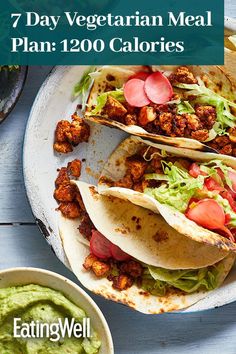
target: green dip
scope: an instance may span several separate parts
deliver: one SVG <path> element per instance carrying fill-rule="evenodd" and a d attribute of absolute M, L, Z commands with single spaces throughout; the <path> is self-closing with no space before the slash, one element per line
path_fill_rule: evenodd
<path fill-rule="evenodd" d="M 62 337 L 57 341 L 52 341 L 45 336 L 42 338 L 14 338 L 14 318 L 21 318 L 21 321 L 17 325 L 24 323 L 31 323 L 32 320 L 35 323 L 58 323 L 58 319 L 61 319 L 62 324 L 67 317 L 69 322 L 74 318 L 76 322 L 82 323 L 86 317 L 86 313 L 79 307 L 66 298 L 63 294 L 55 290 L 37 285 L 32 284 L 28 285 L 0 289 L 0 354 L 45 354 L 43 353 L 51 354 L 98 354 L 101 343 L 96 333 L 91 329 L 91 337 L 87 338 L 77 338 L 73 335 L 70 339 L 68 336 Z"/>

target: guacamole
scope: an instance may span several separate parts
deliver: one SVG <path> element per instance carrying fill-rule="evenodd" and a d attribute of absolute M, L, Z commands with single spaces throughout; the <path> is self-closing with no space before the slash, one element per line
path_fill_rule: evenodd
<path fill-rule="evenodd" d="M 27 285 L 0 289 L 0 354 L 45 354 L 43 353 L 51 354 L 98 354 L 101 343 L 96 333 L 92 330 L 89 339 L 82 336 L 79 338 L 75 335 L 68 335 L 68 331 L 61 336 L 59 340 L 55 341 L 55 336 L 50 337 L 45 330 L 45 335 L 41 338 L 39 329 L 42 324 L 48 324 L 47 326 L 60 322 L 65 325 L 66 321 L 80 323 L 79 326 L 86 321 L 86 313 L 79 307 L 74 304 L 61 293 L 55 290 L 37 285 L 31 284 Z M 16 318 L 19 322 L 18 325 L 22 323 L 22 328 L 34 324 L 34 333 L 30 331 L 31 337 L 26 337 L 27 331 L 20 332 L 16 332 Z"/>

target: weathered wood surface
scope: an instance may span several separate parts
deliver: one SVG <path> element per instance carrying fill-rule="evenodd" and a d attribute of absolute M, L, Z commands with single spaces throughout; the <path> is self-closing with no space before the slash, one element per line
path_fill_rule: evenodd
<path fill-rule="evenodd" d="M 47 67 L 33 67 L 29 68 L 29 73 L 24 90 L 16 106 L 10 115 L 0 126 L 0 201 L 1 208 L 0 211 L 0 223 L 23 222 L 34 222 L 28 202 L 26 198 L 22 173 L 22 160 L 23 138 L 26 124 L 32 104 L 40 86 L 44 80 L 46 75 L 50 71 L 50 67 Z"/>

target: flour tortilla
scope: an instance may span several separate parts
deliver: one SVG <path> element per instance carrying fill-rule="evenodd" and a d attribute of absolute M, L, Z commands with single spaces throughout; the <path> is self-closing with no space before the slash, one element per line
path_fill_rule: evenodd
<path fill-rule="evenodd" d="M 74 181 L 80 192 L 86 209 L 90 218 L 98 231 L 99 231 L 108 239 L 130 255 L 142 262 L 154 266 L 169 269 L 197 269 L 214 264 L 224 258 L 229 253 L 212 246 L 207 246 L 191 240 L 180 234 L 176 230 L 169 226 L 162 216 L 124 200 L 112 197 L 104 196 L 98 194 L 95 187 L 86 183 L 79 181 Z"/>
<path fill-rule="evenodd" d="M 85 258 L 90 253 L 88 243 L 80 233 L 78 229 L 78 220 L 70 220 L 60 216 L 59 228 L 63 246 L 72 270 L 82 284 L 88 289 L 96 294 L 100 295 L 107 299 L 124 304 L 140 312 L 147 314 L 156 314 L 179 310 L 186 308 L 192 305 L 213 292 L 201 291 L 191 294 L 184 294 L 181 292 L 173 289 L 167 294 L 165 296 L 159 297 L 148 294 L 134 285 L 129 289 L 122 291 L 118 291 L 112 288 L 112 283 L 105 278 L 98 278 L 91 272 L 85 270 L 82 265 Z M 219 278 L 219 285 L 222 284 L 225 278 L 228 274 L 233 265 L 235 259 L 234 255 L 230 253 L 227 257 L 222 260 L 222 271 Z"/>
<path fill-rule="evenodd" d="M 104 66 L 99 69 L 98 73 L 94 79 L 93 85 L 88 94 L 87 104 L 84 115 L 87 120 L 97 123 L 120 129 L 132 135 L 139 136 L 143 138 L 147 138 L 158 143 L 208 152 L 214 152 L 214 150 L 203 143 L 193 139 L 181 137 L 169 137 L 147 132 L 145 129 L 137 125 L 126 125 L 101 114 L 95 115 L 91 114 L 92 108 L 91 108 L 96 102 L 98 95 L 105 91 L 106 85 L 113 85 L 116 87 L 122 87 L 127 80 L 127 79 L 138 71 L 143 71 L 143 66 L 127 66 L 123 67 L 111 66 Z M 218 66 L 188 66 L 195 76 L 196 77 L 200 77 L 204 82 L 206 86 L 226 98 L 234 102 L 235 96 L 235 88 L 232 79 L 225 70 Z M 177 66 L 153 66 L 152 68 L 153 72 L 158 70 L 164 72 L 167 76 L 174 72 Z M 111 75 L 115 79 L 110 80 Z"/>
<path fill-rule="evenodd" d="M 148 209 L 156 213 L 160 213 L 169 225 L 181 234 L 185 235 L 195 241 L 214 246 L 227 251 L 231 250 L 236 252 L 236 243 L 234 243 L 228 239 L 214 232 L 204 228 L 198 225 L 194 222 L 190 220 L 183 214 L 167 205 L 162 204 L 150 196 L 126 188 L 114 187 L 110 187 L 109 180 L 116 181 L 120 179 L 125 175 L 126 169 L 125 161 L 127 157 L 136 153 L 141 146 L 153 146 L 159 149 L 164 150 L 177 156 L 190 158 L 194 161 L 209 161 L 215 159 L 219 159 L 232 168 L 236 169 L 236 159 L 230 156 L 210 153 L 206 153 L 168 146 L 158 144 L 147 141 L 137 137 L 129 137 L 120 144 L 110 157 L 104 167 L 98 184 L 98 193 L 105 195 L 110 195 L 128 200 L 133 203 Z"/>

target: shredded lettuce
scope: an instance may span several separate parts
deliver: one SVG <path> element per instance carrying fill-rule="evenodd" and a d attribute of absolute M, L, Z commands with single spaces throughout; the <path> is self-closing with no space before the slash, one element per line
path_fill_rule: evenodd
<path fill-rule="evenodd" d="M 94 66 L 90 66 L 84 73 L 80 81 L 74 86 L 73 91 L 73 98 L 80 96 L 82 97 L 82 107 L 84 108 L 86 104 L 86 96 L 90 86 L 92 82 L 92 78 L 90 74 L 93 72 L 94 72 L 95 68 Z"/>
<path fill-rule="evenodd" d="M 158 280 L 153 278 L 150 272 L 149 267 L 148 265 L 144 264 L 143 265 L 143 269 L 144 269 L 142 277 L 141 288 L 146 291 L 152 294 L 153 295 L 160 296 L 164 296 L 168 287 L 168 285 L 166 281 Z M 163 270 L 165 270 L 164 267 Z"/>
<path fill-rule="evenodd" d="M 218 125 L 214 126 L 215 131 L 216 130 L 217 134 L 222 135 L 226 133 L 226 129 L 230 127 L 234 127 L 236 122 L 236 118 L 231 112 L 230 107 L 236 108 L 236 103 L 232 102 L 218 94 L 213 91 L 205 86 L 204 82 L 198 77 L 198 84 L 182 84 L 184 83 L 175 84 L 176 87 L 188 90 L 187 95 L 196 96 L 195 103 L 208 104 L 216 107 L 217 119 Z"/>
<path fill-rule="evenodd" d="M 157 151 L 151 154 L 150 157 L 147 157 L 148 154 L 151 148 L 151 146 L 148 146 L 148 147 L 143 155 L 144 160 L 148 162 L 149 161 L 151 161 L 154 157 L 155 155 L 160 156 L 164 158 L 168 156 L 168 154 L 165 150 Z"/>
<path fill-rule="evenodd" d="M 188 114 L 195 113 L 195 111 L 191 104 L 187 101 L 184 101 L 180 102 L 177 106 L 177 113 L 179 114 L 190 113 Z"/>
<path fill-rule="evenodd" d="M 125 100 L 124 93 L 122 89 L 117 89 L 117 90 L 105 92 L 98 96 L 97 99 L 95 107 L 91 112 L 92 115 L 95 115 L 101 112 L 105 105 L 107 101 L 108 96 L 111 96 L 120 102 L 125 102 Z"/>
<path fill-rule="evenodd" d="M 142 288 L 147 291 L 154 295 L 164 296 L 166 292 L 169 287 L 173 287 L 181 290 L 187 293 L 191 293 L 196 291 L 200 289 L 207 290 L 212 290 L 219 286 L 219 277 L 223 269 L 222 266 L 222 261 L 212 266 L 207 267 L 194 270 L 169 270 L 157 267 L 147 266 L 144 274 L 144 278 L 142 284 Z"/>
<path fill-rule="evenodd" d="M 145 174 L 145 179 L 148 180 L 155 180 L 164 181 L 168 181 L 168 177 L 166 175 L 162 174 L 155 173 L 151 173 L 149 174 Z"/>
<path fill-rule="evenodd" d="M 154 173 L 146 174 L 144 179 L 151 180 L 157 180 L 163 183 L 159 187 L 153 188 L 145 188 L 144 193 L 153 197 L 161 203 L 166 204 L 181 212 L 185 212 L 192 197 L 199 199 L 209 198 L 214 199 L 223 207 L 225 214 L 229 214 L 231 218 L 229 224 L 232 228 L 236 226 L 236 214 L 231 207 L 227 199 L 224 198 L 214 191 L 210 191 L 203 187 L 205 178 L 211 177 L 220 185 L 223 187 L 227 186 L 232 190 L 232 181 L 229 177 L 229 171 L 235 172 L 231 167 L 227 166 L 221 161 L 216 159 L 203 163 L 199 164 L 200 170 L 206 174 L 204 176 L 200 175 L 196 178 L 191 177 L 188 171 L 176 162 L 174 164 L 170 162 L 169 163 L 162 161 L 163 169 L 164 173 L 162 174 Z M 218 172 L 219 168 L 223 176 L 220 176 Z"/>
<path fill-rule="evenodd" d="M 171 100 L 165 103 L 168 105 L 175 104 L 177 105 L 181 103 L 181 99 L 179 98 Z"/>
<path fill-rule="evenodd" d="M 229 214 L 230 215 L 230 219 L 229 226 L 232 227 L 236 227 L 236 214 L 232 209 L 230 205 L 228 200 L 224 198 L 219 195 L 216 195 L 214 199 L 223 207 L 225 214 Z"/>
<path fill-rule="evenodd" d="M 164 183 L 160 186 L 156 188 L 145 188 L 144 193 L 149 195 L 153 197 L 163 204 L 167 204 L 184 213 L 186 209 L 190 200 L 194 195 L 198 189 L 202 189 L 204 184 L 204 176 L 200 175 L 196 178 L 191 177 L 187 171 L 177 163 L 167 162 L 162 161 L 164 174 L 167 178 L 168 182 Z"/>
<path fill-rule="evenodd" d="M 201 171 L 205 172 L 208 176 L 213 177 L 217 182 L 223 186 L 223 184 L 217 172 L 217 169 L 220 169 L 222 172 L 224 176 L 224 180 L 228 187 L 232 189 L 232 182 L 228 175 L 229 170 L 230 171 L 235 172 L 231 167 L 225 165 L 222 161 L 218 160 L 214 159 L 216 160 L 212 160 L 209 162 L 205 162 L 207 163 L 200 164 L 200 167 Z"/>
<path fill-rule="evenodd" d="M 167 290 L 168 286 L 169 285 L 165 282 L 164 282 L 157 280 L 156 281 L 150 276 L 148 277 L 146 276 L 142 278 L 142 281 L 141 288 L 151 294 L 155 296 L 164 296 Z"/>

